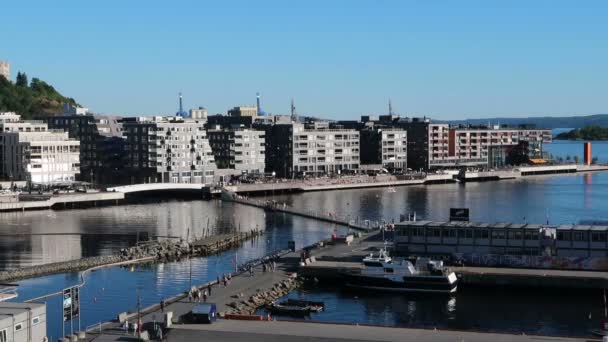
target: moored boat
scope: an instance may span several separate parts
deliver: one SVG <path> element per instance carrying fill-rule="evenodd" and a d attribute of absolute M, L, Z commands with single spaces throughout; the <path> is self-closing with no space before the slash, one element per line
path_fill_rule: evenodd
<path fill-rule="evenodd" d="M 359 288 L 390 291 L 409 292 L 450 293 L 456 292 L 457 288 L 457 278 L 455 273 L 443 267 L 443 261 L 434 261 L 427 258 L 417 258 L 415 265 L 407 260 L 393 260 L 383 248 L 378 255 L 371 254 L 363 259 L 363 268 L 358 272 L 350 271 L 345 274 L 347 286 Z"/>

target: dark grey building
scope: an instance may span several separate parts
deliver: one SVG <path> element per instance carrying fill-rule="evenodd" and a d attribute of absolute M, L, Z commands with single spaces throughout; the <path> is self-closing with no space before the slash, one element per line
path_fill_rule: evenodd
<path fill-rule="evenodd" d="M 404 171 L 407 167 L 407 132 L 401 129 L 386 127 L 368 127 L 360 131 L 361 160 L 361 164 L 370 165 L 380 165 L 390 171 Z"/>
<path fill-rule="evenodd" d="M 248 174 L 253 173 L 264 173 L 265 169 L 265 132 L 260 130 L 240 129 L 223 129 L 219 128 L 213 129 L 208 129 L 207 134 L 214 156 L 216 164 L 219 169 L 234 169 Z"/>
<path fill-rule="evenodd" d="M 121 118 L 117 116 L 97 115 L 88 114 L 82 115 L 71 114 L 44 118 L 50 129 L 59 129 L 68 132 L 69 137 L 80 141 L 80 180 L 100 184 L 120 184 L 126 182 L 126 177 L 124 165 L 126 156 L 125 149 L 125 141 L 122 135 L 122 129 Z"/>

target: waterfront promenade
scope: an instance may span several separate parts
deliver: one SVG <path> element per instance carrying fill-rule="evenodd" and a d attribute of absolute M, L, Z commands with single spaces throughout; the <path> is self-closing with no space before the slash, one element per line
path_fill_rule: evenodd
<path fill-rule="evenodd" d="M 308 341 L 312 339 L 320 341 L 434 341 L 440 342 L 481 341 L 559 341 L 595 341 L 599 339 L 555 337 L 518 334 L 519 335 L 484 332 L 403 328 L 350 324 L 339 324 L 297 321 L 254 321 L 220 319 L 211 325 L 176 323 L 169 329 L 164 330 L 164 341 L 191 341 L 195 340 L 216 341 L 234 340 L 239 341 Z M 299 260 L 298 253 L 287 253 L 280 258 L 276 272 L 262 272 L 261 266 L 256 266 L 253 277 L 246 273 L 233 276 L 231 282 L 226 286 L 211 281 L 212 291 L 207 301 L 216 304 L 221 314 L 233 309 L 232 303 L 246 300 L 252 296 L 272 290 L 276 284 L 290 277 L 291 272 Z M 133 338 L 133 331 L 125 332 L 123 325 L 116 321 L 90 327 L 86 341 L 124 341 Z M 315 250 L 315 255 L 339 258 L 347 258 L 353 255 L 364 255 L 370 247 L 378 246 L 378 242 L 357 242 L 350 246 L 341 245 L 331 246 Z M 179 317 L 189 312 L 197 304 L 189 301 L 187 295 L 183 293 L 166 300 L 165 312 L 172 312 L 174 321 L 179 321 Z M 159 303 L 141 310 L 141 318 L 145 328 L 152 333 L 154 323 L 162 323 L 163 317 Z M 137 320 L 137 312 L 125 316 L 131 323 Z M 208 284 L 200 284 L 204 290 Z"/>

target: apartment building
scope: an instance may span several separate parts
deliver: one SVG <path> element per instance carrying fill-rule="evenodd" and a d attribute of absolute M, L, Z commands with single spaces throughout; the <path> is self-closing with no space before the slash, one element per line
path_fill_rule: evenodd
<path fill-rule="evenodd" d="M 266 133 L 266 171 L 274 172 L 280 177 L 290 178 L 311 175 L 337 174 L 341 172 L 352 172 L 358 170 L 360 165 L 360 153 L 359 132 L 352 129 L 332 128 L 326 123 L 315 122 L 311 124 L 304 124 L 296 123 L 268 125 Z"/>
<path fill-rule="evenodd" d="M 13 113 L 0 113 L 0 176 L 7 180 L 24 180 L 39 184 L 48 184 L 75 181 L 80 171 L 80 163 L 79 159 L 80 147 L 79 141 L 69 138 L 68 133 L 58 130 L 49 130 L 47 124 L 41 121 L 21 121 L 20 116 Z"/>
<path fill-rule="evenodd" d="M 189 117 L 194 120 L 199 120 L 206 121 L 208 116 L 208 110 L 204 107 L 199 107 L 196 109 L 190 109 L 189 112 Z"/>
<path fill-rule="evenodd" d="M 265 131 L 238 128 L 232 129 L 222 129 L 219 125 L 216 128 L 207 130 L 208 139 L 213 152 L 217 167 L 221 169 L 234 169 L 240 171 L 244 174 L 251 174 L 264 173 L 265 167 Z"/>
<path fill-rule="evenodd" d="M 360 150 L 361 164 L 372 165 L 379 165 L 391 171 L 407 170 L 407 133 L 404 129 L 376 127 L 368 127 L 360 130 Z"/>
<path fill-rule="evenodd" d="M 238 117 L 254 117 L 258 115 L 258 110 L 257 106 L 238 106 L 228 110 L 228 114 L 229 116 Z"/>
<path fill-rule="evenodd" d="M 125 181 L 125 140 L 122 134 L 122 128 L 121 117 L 104 115 L 80 114 L 67 114 L 45 118 L 49 128 L 62 130 L 68 132 L 70 138 L 80 140 L 80 173 L 79 180 L 100 184 L 119 184 Z"/>
<path fill-rule="evenodd" d="M 212 183 L 217 169 L 211 148 L 207 139 L 204 123 L 176 116 L 174 117 L 136 117 L 123 119 L 123 133 L 126 138 L 127 168 L 131 183 Z"/>
<path fill-rule="evenodd" d="M 407 130 L 407 143 L 408 167 L 417 170 L 429 170 L 447 168 L 472 167 L 497 167 L 512 163 L 514 153 L 522 153 L 522 145 L 526 157 L 542 156 L 542 144 L 551 142 L 552 134 L 550 130 L 493 126 L 452 126 L 448 124 L 434 123 L 428 118 L 398 119 L 392 124 Z"/>

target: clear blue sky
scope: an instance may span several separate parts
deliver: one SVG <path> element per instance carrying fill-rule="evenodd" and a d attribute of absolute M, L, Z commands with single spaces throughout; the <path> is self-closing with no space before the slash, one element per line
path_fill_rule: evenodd
<path fill-rule="evenodd" d="M 7 0 L 0 7 L 0 59 L 11 61 L 13 77 L 19 69 L 54 84 L 61 91 L 97 112 L 131 115 L 168 114 L 177 111 L 177 93 L 182 90 L 186 107 L 205 106 L 213 113 L 224 112 L 233 105 L 254 104 L 256 90 L 262 93 L 264 110 L 275 113 L 287 113 L 293 96 L 299 112 L 338 119 L 354 118 L 364 113 L 386 113 L 388 97 L 398 113 L 449 119 L 469 117 L 590 114 L 608 112 L 608 1 L 530 1 L 379 1 L 334 0 L 312 1 L 113 1 L 46 1 Z"/>

